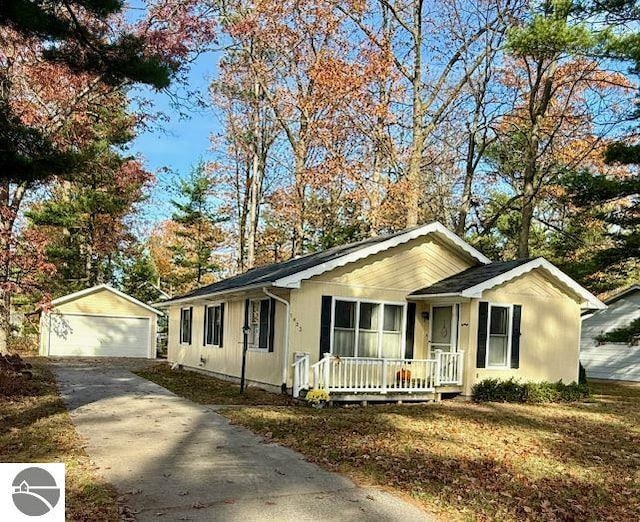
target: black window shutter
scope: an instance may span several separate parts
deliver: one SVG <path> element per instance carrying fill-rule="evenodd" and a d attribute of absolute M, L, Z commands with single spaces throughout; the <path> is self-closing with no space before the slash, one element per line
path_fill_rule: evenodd
<path fill-rule="evenodd" d="M 183 329 L 184 317 L 184 313 L 183 309 L 180 309 L 179 318 L 179 343 L 182 344 L 183 342 Z"/>
<path fill-rule="evenodd" d="M 415 322 L 416 310 L 416 302 L 409 302 L 407 308 L 406 330 L 405 345 L 405 358 L 409 359 L 413 359 L 414 353 Z"/>
<path fill-rule="evenodd" d="M 519 360 L 521 328 L 521 323 L 522 305 L 513 305 L 512 330 L 511 360 L 511 368 L 515 369 L 519 368 Z"/>
<path fill-rule="evenodd" d="M 487 331 L 488 321 L 488 311 L 489 307 L 487 302 L 480 302 L 479 305 L 478 324 L 476 368 L 485 368 L 486 364 Z"/>
<path fill-rule="evenodd" d="M 193 320 L 193 307 L 189 307 L 189 321 L 188 342 L 190 346 L 192 343 Z"/>
<path fill-rule="evenodd" d="M 331 320 L 332 296 L 322 296 L 320 327 L 319 359 L 323 359 L 324 353 L 330 353 Z"/>
<path fill-rule="evenodd" d="M 274 352 L 275 327 L 275 321 L 276 301 L 274 298 L 270 298 L 269 305 L 269 327 L 268 350 L 270 352 Z"/>
<path fill-rule="evenodd" d="M 207 342 L 207 334 L 208 306 L 206 305 L 204 306 L 203 331 L 203 346 L 206 346 Z"/>
<path fill-rule="evenodd" d="M 270 300 L 261 300 L 260 303 L 259 333 L 259 349 L 268 349 L 269 337 L 269 318 Z"/>
<path fill-rule="evenodd" d="M 221 348 L 223 347 L 223 343 L 224 321 L 224 316 L 225 304 L 221 302 L 220 307 L 220 322 L 219 343 L 219 347 Z"/>

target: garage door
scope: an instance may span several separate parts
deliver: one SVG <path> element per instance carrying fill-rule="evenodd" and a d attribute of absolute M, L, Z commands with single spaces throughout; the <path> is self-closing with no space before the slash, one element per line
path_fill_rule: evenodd
<path fill-rule="evenodd" d="M 50 314 L 49 340 L 48 353 L 52 355 L 67 356 L 106 356 L 129 357 L 148 357 L 150 341 L 150 320 L 146 318 L 124 317 L 110 317 L 90 315 L 60 314 Z"/>

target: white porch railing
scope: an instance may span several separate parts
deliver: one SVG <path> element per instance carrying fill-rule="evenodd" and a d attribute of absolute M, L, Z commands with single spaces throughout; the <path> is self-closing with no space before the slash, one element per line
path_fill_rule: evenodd
<path fill-rule="evenodd" d="M 299 352 L 294 353 L 293 374 L 293 397 L 299 397 L 300 393 L 303 389 L 309 389 L 310 383 L 309 375 L 310 361 L 310 357 L 309 353 Z"/>
<path fill-rule="evenodd" d="M 364 392 L 385 394 L 389 392 L 399 392 L 406 393 L 435 391 L 438 386 L 451 385 L 461 385 L 463 376 L 463 351 L 451 353 L 436 351 L 434 359 L 395 359 L 348 357 L 338 357 L 327 354 L 317 363 L 309 365 L 309 354 L 296 354 L 294 365 L 294 374 L 293 393 L 296 398 L 303 388 L 324 388 L 331 392 L 353 393 Z"/>
<path fill-rule="evenodd" d="M 464 350 L 456 352 L 443 352 L 439 350 L 435 350 L 435 359 L 439 368 L 437 385 L 462 385 L 464 358 L 463 356 Z"/>

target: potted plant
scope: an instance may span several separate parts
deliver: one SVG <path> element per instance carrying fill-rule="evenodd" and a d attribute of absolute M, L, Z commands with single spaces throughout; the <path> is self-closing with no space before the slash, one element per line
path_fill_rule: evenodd
<path fill-rule="evenodd" d="M 411 371 L 407 369 L 404 368 L 396 372 L 396 381 L 398 386 L 403 386 L 401 387 L 407 386 L 410 384 L 411 380 Z"/>
<path fill-rule="evenodd" d="M 313 407 L 317 409 L 322 409 L 329 400 L 330 397 L 328 392 L 324 389 L 313 389 L 308 392 L 305 398 L 308 403 Z"/>

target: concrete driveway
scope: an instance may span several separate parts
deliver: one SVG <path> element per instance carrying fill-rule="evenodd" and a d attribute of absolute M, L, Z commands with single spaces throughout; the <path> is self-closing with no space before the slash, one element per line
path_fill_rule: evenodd
<path fill-rule="evenodd" d="M 88 442 L 86 450 L 106 480 L 115 485 L 138 520 L 296 521 L 319 520 L 425 521 L 431 518 L 414 505 L 383 491 L 358 487 L 345 477 L 322 470 L 294 451 L 266 441 L 244 428 L 232 425 L 212 409 L 178 397 L 160 386 L 132 374 L 127 362 L 57 361 L 53 366 L 63 395 L 78 431 Z"/>

